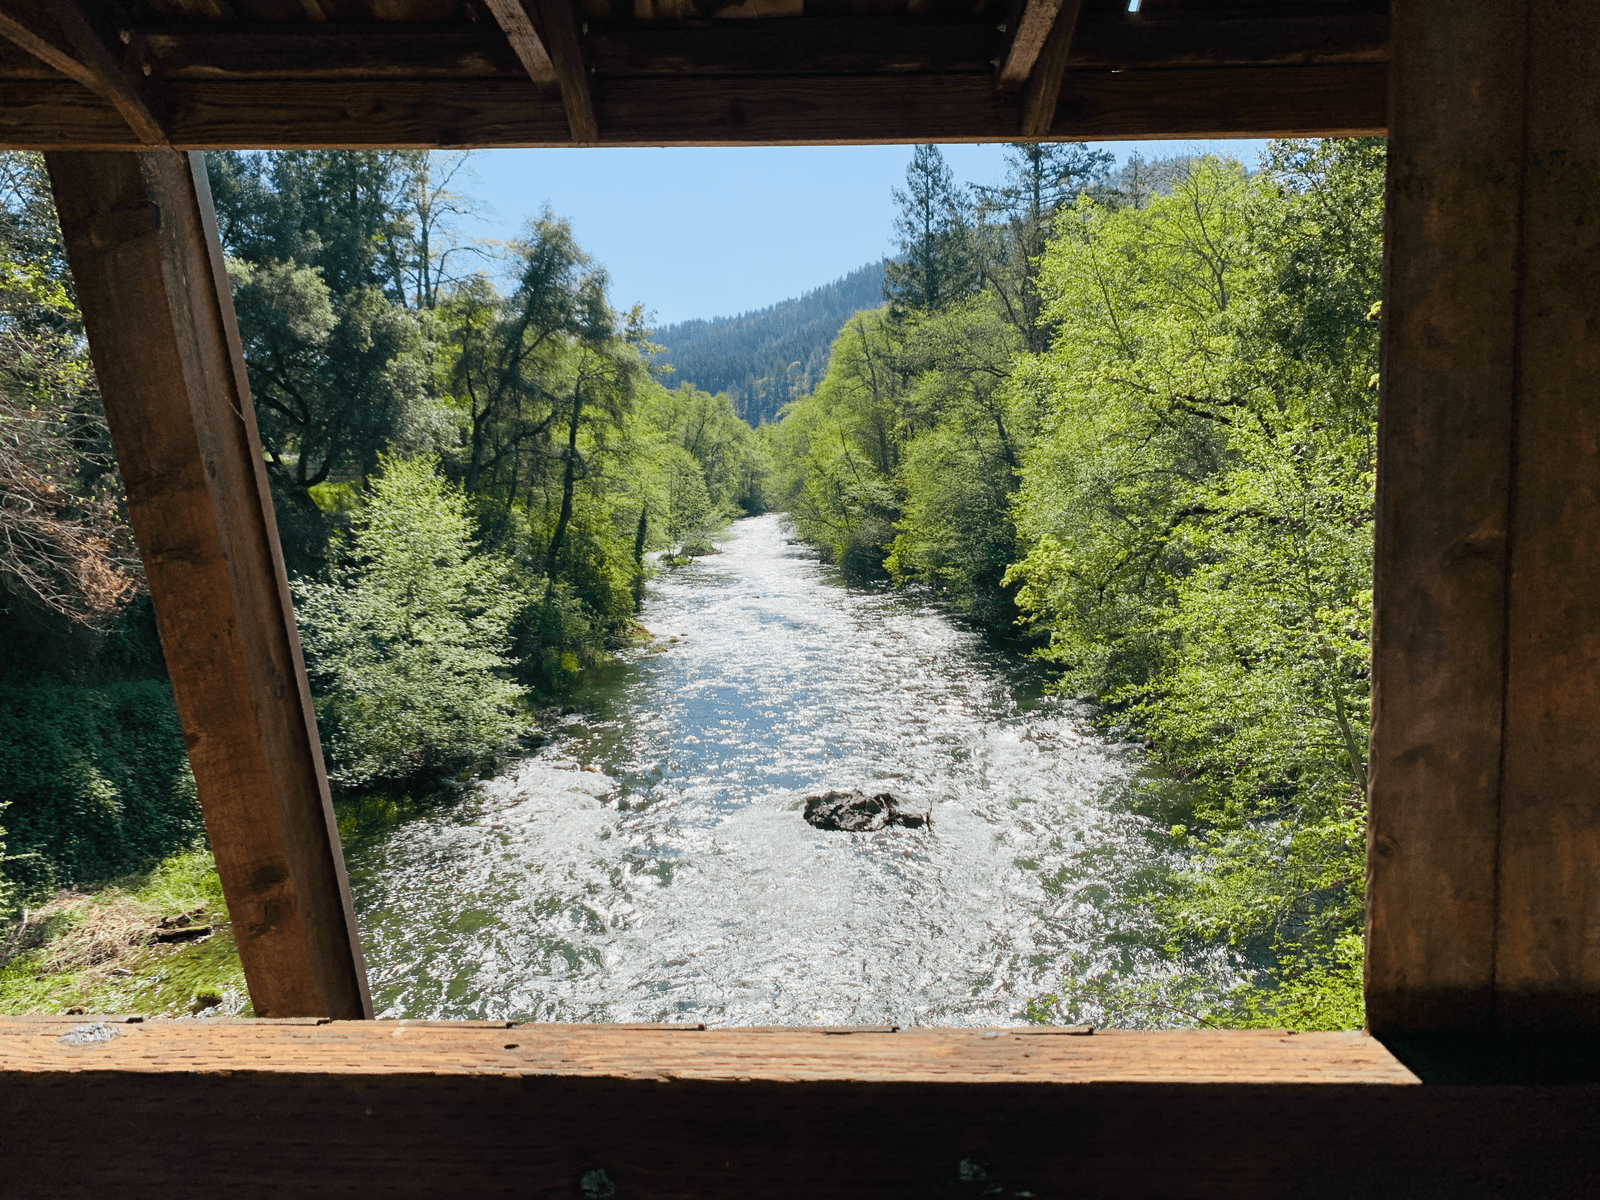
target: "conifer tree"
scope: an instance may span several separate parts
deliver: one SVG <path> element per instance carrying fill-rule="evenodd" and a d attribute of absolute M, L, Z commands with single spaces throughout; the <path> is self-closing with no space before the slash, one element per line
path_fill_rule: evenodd
<path fill-rule="evenodd" d="M 969 200 L 964 190 L 955 184 L 952 174 L 936 144 L 917 145 L 907 172 L 907 190 L 894 189 L 892 195 L 900 211 L 894 223 L 902 257 L 885 265 L 885 295 L 897 315 L 909 310 L 938 311 L 974 293 L 979 281 L 969 245 Z"/>

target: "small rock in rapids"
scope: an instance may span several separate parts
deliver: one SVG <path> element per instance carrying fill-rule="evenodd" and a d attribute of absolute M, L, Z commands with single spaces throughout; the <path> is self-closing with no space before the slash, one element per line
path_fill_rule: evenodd
<path fill-rule="evenodd" d="M 910 811 L 904 807 L 905 801 L 888 792 L 869 795 L 860 790 L 848 791 L 832 791 L 805 798 L 804 816 L 808 823 L 822 830 L 853 832 L 874 832 L 893 825 L 915 828 L 931 827 L 931 813 Z"/>

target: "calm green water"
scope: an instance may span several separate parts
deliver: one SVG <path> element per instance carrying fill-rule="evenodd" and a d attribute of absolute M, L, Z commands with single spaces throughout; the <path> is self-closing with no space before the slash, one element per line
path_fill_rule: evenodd
<path fill-rule="evenodd" d="M 1043 695 L 1038 667 L 991 645 L 925 599 L 849 588 L 788 537 L 779 516 L 738 521 L 722 553 L 664 573 L 651 584 L 641 620 L 659 638 L 592 682 L 554 742 L 457 803 L 351 839 L 346 848 L 377 1012 L 386 1016 L 610 1021 L 701 1020 L 711 1024 L 1015 1024 L 1028 997 L 1056 989 L 1060 963 L 1105 929 L 1103 866 L 1139 851 L 1105 798 L 1129 772 L 1125 751 L 1088 730 L 1077 707 Z M 893 790 L 933 812 L 932 830 L 854 834 L 817 832 L 800 817 L 801 798 L 812 791 L 858 787 Z"/>

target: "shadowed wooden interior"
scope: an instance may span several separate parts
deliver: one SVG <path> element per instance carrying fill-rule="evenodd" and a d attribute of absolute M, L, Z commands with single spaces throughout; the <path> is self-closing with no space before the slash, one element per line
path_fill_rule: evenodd
<path fill-rule="evenodd" d="M 374 146 L 657 145 L 1305 135 L 1381 132 L 1385 125 L 1386 5 L 1360 0 L 1284 5 L 1196 0 L 1149 0 L 1132 14 L 1123 0 L 764 1 L 655 3 L 645 0 L 397 0 L 383 5 L 325 0 L 138 0 L 113 14 L 87 0 L 5 0 L 0 18 L 0 144 L 25 148 Z"/>

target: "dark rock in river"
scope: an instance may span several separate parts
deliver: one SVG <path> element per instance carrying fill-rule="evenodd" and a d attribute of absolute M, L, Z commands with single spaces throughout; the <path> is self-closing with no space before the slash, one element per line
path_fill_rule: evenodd
<path fill-rule="evenodd" d="M 811 825 L 824 830 L 852 832 L 874 832 L 895 825 L 911 828 L 931 828 L 931 813 L 910 811 L 905 806 L 906 802 L 888 792 L 871 795 L 859 790 L 849 791 L 832 791 L 805 798 L 804 817 Z"/>

